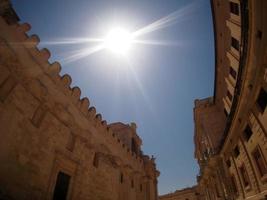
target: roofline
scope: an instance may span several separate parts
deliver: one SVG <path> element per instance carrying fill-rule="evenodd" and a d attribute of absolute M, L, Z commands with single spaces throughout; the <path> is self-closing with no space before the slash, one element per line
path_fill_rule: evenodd
<path fill-rule="evenodd" d="M 214 41 L 214 69 L 215 67 L 214 74 L 214 87 L 213 98 L 213 102 L 215 105 L 216 96 L 217 80 L 217 69 L 216 71 L 217 67 L 217 39 L 216 34 L 217 36 L 216 23 L 215 16 L 214 5 L 213 0 L 210 0 L 210 4 L 212 16 L 213 25 Z"/>
<path fill-rule="evenodd" d="M 246 62 L 248 54 L 248 41 L 249 21 L 248 0 L 244 0 L 240 2 L 241 8 L 241 43 L 242 49 L 240 52 L 239 67 L 237 80 L 235 89 L 234 94 L 234 98 L 233 100 L 231 109 L 227 119 L 226 125 L 220 144 L 219 148 L 219 152 L 221 152 L 227 139 L 229 136 L 229 132 L 232 125 L 232 122 L 234 118 L 237 108 L 241 92 L 241 88 L 243 83 L 243 79 L 242 77 L 246 66 Z"/>

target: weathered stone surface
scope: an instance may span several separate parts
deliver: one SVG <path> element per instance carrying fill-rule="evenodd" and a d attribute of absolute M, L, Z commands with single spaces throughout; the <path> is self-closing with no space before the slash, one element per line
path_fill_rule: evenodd
<path fill-rule="evenodd" d="M 198 195 L 197 188 L 195 185 L 194 187 L 186 188 L 180 190 L 176 190 L 175 192 L 167 194 L 160 196 L 159 195 L 159 200 L 198 200 Z"/>
<path fill-rule="evenodd" d="M 214 97 L 195 101 L 194 115 L 195 125 L 195 155 L 200 167 L 200 171 L 198 177 L 198 183 L 199 199 L 228 199 L 232 200 L 237 199 L 266 199 L 267 189 L 267 110 L 266 54 L 267 38 L 262 35 L 267 33 L 267 14 L 265 11 L 267 8 L 267 1 L 241 0 L 221 1 L 211 0 L 212 6 L 215 35 L 215 46 L 216 52 Z"/>
<path fill-rule="evenodd" d="M 0 137 L 0 199 L 19 199 L 23 200 L 52 199 L 57 187 L 60 175 L 69 177 L 68 182 L 67 199 L 124 200 L 155 200 L 157 196 L 157 186 L 155 182 L 159 173 L 156 169 L 155 160 L 141 154 L 141 140 L 131 125 L 122 124 L 124 131 L 111 130 L 100 114 L 96 115 L 95 107 L 88 108 L 90 103 L 88 98 L 80 99 L 81 92 L 78 87 L 70 88 L 71 80 L 70 75 L 59 76 L 61 68 L 58 62 L 50 65 L 47 60 L 50 56 L 49 50 L 44 49 L 40 51 L 36 46 L 39 41 L 38 36 L 28 37 L 26 33 L 30 28 L 29 24 L 17 25 L 10 25 L 6 21 L 9 16 L 0 17 L 0 39 L 1 43 L 0 52 Z M 7 2 L 5 9 L 12 9 Z"/>

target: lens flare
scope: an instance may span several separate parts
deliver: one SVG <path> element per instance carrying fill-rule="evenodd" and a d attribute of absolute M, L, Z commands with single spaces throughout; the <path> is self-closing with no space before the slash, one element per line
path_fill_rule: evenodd
<path fill-rule="evenodd" d="M 114 28 L 116 29 L 111 30 L 108 34 L 104 41 L 105 47 L 115 53 L 122 54 L 126 54 L 130 49 L 133 42 L 133 39 L 130 33 L 127 31 L 123 29 L 119 28 Z"/>

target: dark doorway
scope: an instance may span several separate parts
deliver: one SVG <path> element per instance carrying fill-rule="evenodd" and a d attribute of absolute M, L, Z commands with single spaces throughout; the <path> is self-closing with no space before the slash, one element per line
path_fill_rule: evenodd
<path fill-rule="evenodd" d="M 71 176 L 69 176 L 69 175 L 62 172 L 59 172 L 57 176 L 57 179 L 54 191 L 53 200 L 66 200 L 67 198 L 68 189 L 70 181 Z"/>

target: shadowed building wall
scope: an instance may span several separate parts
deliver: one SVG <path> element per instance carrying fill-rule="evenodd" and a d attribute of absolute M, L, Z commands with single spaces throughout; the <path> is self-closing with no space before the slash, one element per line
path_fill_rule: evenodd
<path fill-rule="evenodd" d="M 200 168 L 200 172 L 198 178 L 198 183 L 199 199 L 266 199 L 267 195 L 267 145 L 267 136 L 266 132 L 267 128 L 267 39 L 267 2 L 264 0 L 229 0 L 225 1 L 211 0 L 214 25 L 215 47 L 215 75 L 214 96 L 209 98 L 195 101 L 194 115 L 195 125 L 195 156 L 198 161 Z"/>
<path fill-rule="evenodd" d="M 35 35 L 29 36 L 25 33 L 31 29 L 29 24 L 19 24 L 19 19 L 9 2 L 5 0 L 0 2 L 0 128 L 0 199 L 62 199 L 119 200 L 157 200 L 157 178 L 159 173 L 156 169 L 154 158 L 144 155 L 141 150 L 142 142 L 136 132 L 136 126 L 133 122 L 131 125 L 118 123 L 108 125 L 101 115 L 96 113 L 96 109 L 90 105 L 89 98 L 80 98 L 81 92 L 78 87 L 71 87 L 71 77 L 67 74 L 60 76 L 61 67 L 58 62 L 51 64 L 47 61 L 51 55 L 47 49 L 38 50 L 39 37 Z"/>
<path fill-rule="evenodd" d="M 198 183 L 195 187 L 197 191 L 194 198 L 200 200 L 217 200 L 215 199 L 235 200 L 250 199 L 252 200 L 267 199 L 267 193 L 267 99 L 267 1 L 263 0 L 211 0 L 211 7 L 213 16 L 215 47 L 215 70 L 214 95 L 208 98 L 195 100 L 194 115 L 195 131 L 194 135 L 195 151 L 195 158 L 197 159 L 200 169 L 197 179 Z M 188 199 L 183 194 L 183 190 L 179 190 L 173 193 L 162 195 L 160 199 Z"/>
<path fill-rule="evenodd" d="M 197 200 L 198 198 L 197 188 L 195 185 L 194 187 L 186 188 L 179 190 L 174 191 L 176 192 L 166 194 L 164 195 L 159 196 L 159 200 Z"/>

